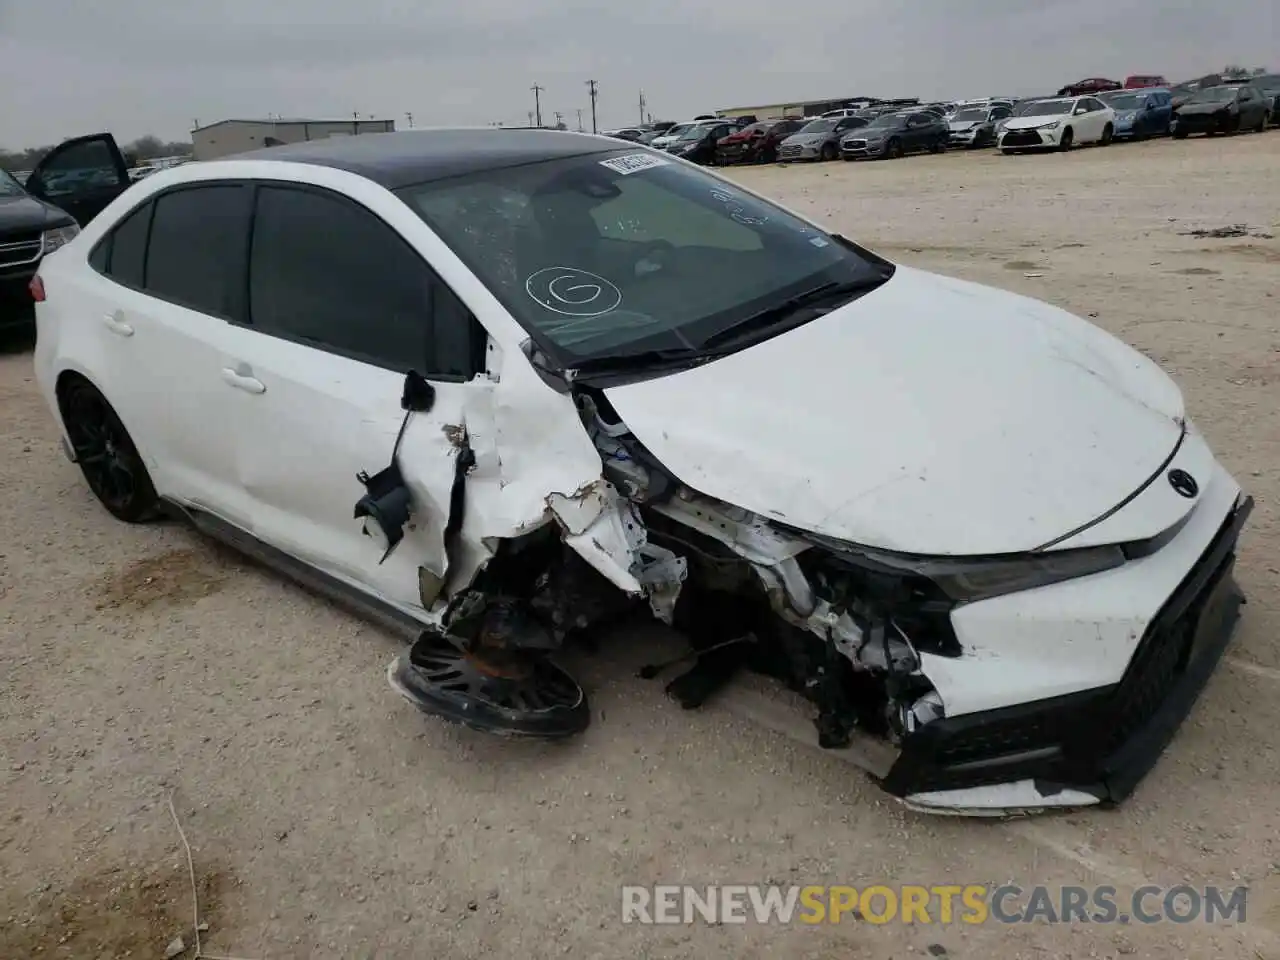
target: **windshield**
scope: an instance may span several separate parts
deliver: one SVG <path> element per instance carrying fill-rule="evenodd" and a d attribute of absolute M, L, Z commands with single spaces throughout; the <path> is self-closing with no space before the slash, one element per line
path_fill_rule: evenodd
<path fill-rule="evenodd" d="M 826 133 L 832 131 L 841 118 L 823 118 L 812 121 L 804 126 L 799 132 L 801 134 L 815 134 Z"/>
<path fill-rule="evenodd" d="M 1117 110 L 1137 110 L 1144 106 L 1146 102 L 1146 96 L 1139 94 L 1125 94 L 1105 97 L 1107 104 Z"/>
<path fill-rule="evenodd" d="M 659 136 L 677 138 L 695 125 L 687 122 L 681 124 L 677 124 L 669 128 Z"/>
<path fill-rule="evenodd" d="M 1230 101 L 1235 99 L 1236 93 L 1236 87 L 1216 86 L 1199 91 L 1191 97 L 1191 102 L 1198 102 L 1213 103 Z"/>
<path fill-rule="evenodd" d="M 1253 78 L 1250 82 L 1252 85 L 1269 90 L 1273 89 L 1280 88 L 1280 74 L 1272 74 Z"/>
<path fill-rule="evenodd" d="M 0 196 L 23 196 L 26 192 L 19 182 L 6 171 L 0 168 Z"/>
<path fill-rule="evenodd" d="M 884 280 L 893 267 L 868 257 L 776 207 L 734 189 L 715 177 L 652 152 L 611 151 L 485 171 L 399 190 L 398 195 L 432 227 L 555 361 L 569 369 L 591 360 L 656 350 L 695 352 L 711 338 L 793 298 L 829 284 L 874 284 Z"/>
<path fill-rule="evenodd" d="M 892 114 L 878 116 L 862 129 L 862 132 L 869 132 L 873 130 L 884 129 L 894 129 L 902 126 L 905 122 L 905 118 Z"/>
<path fill-rule="evenodd" d="M 710 123 L 694 124 L 681 132 L 678 139 L 684 141 L 701 139 L 707 134 L 711 127 Z"/>
<path fill-rule="evenodd" d="M 952 120 L 961 122 L 974 121 L 981 122 L 987 120 L 988 112 L 986 109 L 967 108 L 967 109 L 960 110 L 953 115 Z"/>
<path fill-rule="evenodd" d="M 1066 99 L 1056 100 L 1037 101 L 1029 104 L 1023 109 L 1019 111 L 1019 116 L 1049 116 L 1069 114 L 1075 101 Z"/>

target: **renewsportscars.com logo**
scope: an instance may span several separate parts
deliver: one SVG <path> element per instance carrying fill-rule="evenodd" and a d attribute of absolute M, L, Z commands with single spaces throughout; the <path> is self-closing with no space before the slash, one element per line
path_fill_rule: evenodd
<path fill-rule="evenodd" d="M 689 885 L 623 886 L 621 903 L 623 923 L 651 924 L 734 923 L 781 924 L 832 924 L 848 921 L 913 924 L 1060 923 L 1130 924 L 1246 922 L 1248 887 L 1141 886 L 1124 896 L 1113 886 L 1032 886 L 970 884 L 966 885 L 873 885 L 869 886 Z"/>

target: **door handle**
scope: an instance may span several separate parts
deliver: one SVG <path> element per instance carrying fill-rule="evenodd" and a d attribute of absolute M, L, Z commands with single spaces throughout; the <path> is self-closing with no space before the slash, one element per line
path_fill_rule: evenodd
<path fill-rule="evenodd" d="M 104 315 L 102 319 L 103 324 L 114 334 L 124 337 L 128 337 L 134 335 L 134 328 L 122 319 L 123 315 L 118 312 Z"/>
<path fill-rule="evenodd" d="M 267 386 L 250 374 L 241 373 L 234 369 L 225 366 L 222 370 L 222 376 L 225 382 L 236 388 L 252 394 L 261 394 L 265 392 Z"/>

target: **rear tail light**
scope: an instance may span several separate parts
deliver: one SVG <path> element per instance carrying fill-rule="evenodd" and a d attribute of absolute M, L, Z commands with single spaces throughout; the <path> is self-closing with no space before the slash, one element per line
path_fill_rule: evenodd
<path fill-rule="evenodd" d="M 44 284 L 42 278 L 37 274 L 31 278 L 28 285 L 28 289 L 33 301 L 38 303 L 46 301 L 46 293 Z"/>

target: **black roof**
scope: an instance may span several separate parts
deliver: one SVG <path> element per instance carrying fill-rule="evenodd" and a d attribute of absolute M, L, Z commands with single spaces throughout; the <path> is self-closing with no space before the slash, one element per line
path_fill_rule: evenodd
<path fill-rule="evenodd" d="M 255 150 L 223 158 L 307 163 L 349 171 L 392 189 L 485 170 L 622 149 L 627 145 L 611 138 L 553 130 L 484 128 L 476 129 L 436 129 L 364 134 L 313 140 Z M 636 144 L 631 149 L 645 149 Z"/>

